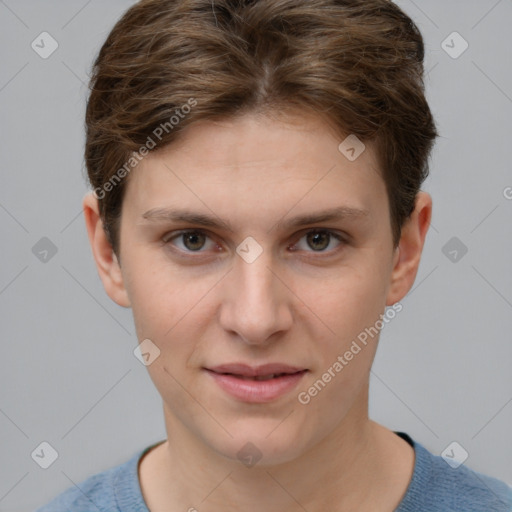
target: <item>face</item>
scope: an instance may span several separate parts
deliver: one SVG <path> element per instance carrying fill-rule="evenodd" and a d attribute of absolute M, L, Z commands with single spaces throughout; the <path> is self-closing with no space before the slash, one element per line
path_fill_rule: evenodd
<path fill-rule="evenodd" d="M 367 344 L 360 342 L 362 331 L 376 325 L 393 299 L 390 294 L 391 276 L 398 252 L 393 250 L 388 198 L 371 145 L 353 162 L 337 149 L 342 139 L 320 117 L 288 117 L 286 122 L 248 116 L 229 121 L 199 123 L 186 129 L 183 140 L 145 158 L 130 175 L 123 206 L 120 235 L 122 280 L 132 308 L 139 342 L 148 338 L 161 353 L 147 368 L 163 400 L 167 425 L 190 436 L 219 453 L 234 459 L 246 442 L 253 442 L 268 464 L 292 460 L 328 437 L 361 421 L 366 415 L 365 393 L 379 336 L 367 337 Z M 259 372 L 262 379 L 276 373 L 287 374 L 267 381 L 253 378 Z"/>

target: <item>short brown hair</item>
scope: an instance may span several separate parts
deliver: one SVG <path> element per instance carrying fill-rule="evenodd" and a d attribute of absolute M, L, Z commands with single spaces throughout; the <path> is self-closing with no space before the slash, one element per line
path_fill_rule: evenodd
<path fill-rule="evenodd" d="M 403 224 L 413 211 L 417 192 L 428 174 L 428 158 L 437 133 L 434 121 L 424 94 L 423 71 L 424 46 L 421 34 L 411 19 L 389 0 L 142 0 L 127 10 L 111 31 L 94 62 L 86 113 L 86 136 L 85 159 L 91 185 L 96 190 L 105 231 L 116 254 L 120 255 L 119 225 L 128 169 L 126 163 L 145 146 L 155 150 L 172 143 L 192 122 L 232 117 L 246 113 L 265 113 L 271 115 L 293 109 L 300 109 L 327 117 L 342 135 L 354 134 L 363 141 L 374 141 L 388 195 L 394 247 L 398 244 Z M 147 142 L 162 131 L 155 149 Z M 195 105 L 186 111 L 184 105 Z"/>

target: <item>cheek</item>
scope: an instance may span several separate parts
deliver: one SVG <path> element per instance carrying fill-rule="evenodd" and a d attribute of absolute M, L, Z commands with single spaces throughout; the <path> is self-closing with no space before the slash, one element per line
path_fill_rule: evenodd
<path fill-rule="evenodd" d="M 336 275 L 324 283 L 322 292 L 310 293 L 305 302 L 313 305 L 312 309 L 321 320 L 314 336 L 318 361 L 315 371 L 302 388 L 304 399 L 312 401 L 307 409 L 311 411 L 318 407 L 319 412 L 324 408 L 326 403 L 336 404 L 336 417 L 341 417 L 349 408 L 367 380 L 375 356 L 380 330 L 375 327 L 384 312 L 386 289 L 383 269 L 380 265 L 361 262 L 361 266 L 355 266 L 338 271 Z M 312 317 L 309 312 L 310 322 Z"/>
<path fill-rule="evenodd" d="M 321 327 L 324 334 L 315 338 L 316 352 L 318 363 L 315 370 L 301 388 L 302 395 L 298 397 L 299 407 L 303 407 L 312 418 L 316 414 L 323 418 L 320 428 L 328 429 L 348 412 L 368 381 L 370 371 L 375 355 L 380 332 L 375 326 L 384 310 L 383 290 L 375 276 L 371 273 L 361 274 L 354 272 L 350 276 L 331 282 L 324 292 L 316 297 L 310 297 L 315 305 L 314 312 L 318 311 L 323 321 L 329 328 Z"/>
<path fill-rule="evenodd" d="M 148 338 L 158 347 L 159 355 L 147 368 L 149 375 L 165 402 L 179 408 L 184 408 L 190 405 L 182 386 L 188 387 L 188 363 L 197 348 L 196 340 L 201 339 L 197 319 L 202 314 L 200 298 L 203 286 L 196 287 L 181 275 L 161 267 L 140 265 L 131 268 L 129 285 L 135 328 L 139 342 Z"/>
<path fill-rule="evenodd" d="M 167 335 L 171 334 L 174 326 L 178 323 L 180 319 L 193 309 L 195 296 L 201 291 L 196 284 L 185 277 L 186 273 L 181 273 L 167 264 L 158 260 L 147 251 L 134 251 L 130 255 L 130 259 L 126 261 L 123 275 L 132 306 L 133 314 L 137 331 L 140 337 L 154 338 L 164 343 Z"/>
<path fill-rule="evenodd" d="M 134 257 L 126 266 L 127 287 L 131 302 L 136 332 L 138 340 L 150 339 L 158 348 L 161 356 L 147 368 L 151 373 L 154 367 L 164 366 L 174 375 L 183 374 L 195 352 L 200 346 L 200 342 L 204 337 L 202 332 L 211 320 L 212 314 L 211 303 L 208 299 L 214 291 L 215 284 L 218 280 L 217 276 L 202 276 L 186 270 L 180 271 L 168 264 L 152 261 L 146 265 L 143 257 Z M 163 380 L 169 377 L 162 375 Z"/>
<path fill-rule="evenodd" d="M 312 305 L 311 309 L 320 321 L 324 334 L 321 338 L 331 340 L 329 344 L 336 350 L 341 349 L 367 327 L 372 326 L 383 312 L 385 307 L 386 291 L 385 280 L 381 271 L 376 265 L 353 268 L 345 268 L 330 277 L 319 287 L 313 290 L 304 286 L 304 303 Z"/>

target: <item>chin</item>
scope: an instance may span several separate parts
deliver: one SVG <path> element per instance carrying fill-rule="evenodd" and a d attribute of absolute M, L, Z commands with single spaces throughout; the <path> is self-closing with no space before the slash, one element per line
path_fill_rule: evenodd
<path fill-rule="evenodd" d="M 224 436 L 222 440 L 212 440 L 211 445 L 214 450 L 228 459 L 240 463 L 248 468 L 257 467 L 261 468 L 274 466 L 290 462 L 299 457 L 306 449 L 304 438 L 296 430 L 284 427 L 284 423 L 280 425 L 273 418 L 254 422 L 244 421 L 235 429 L 228 428 L 234 438 Z"/>

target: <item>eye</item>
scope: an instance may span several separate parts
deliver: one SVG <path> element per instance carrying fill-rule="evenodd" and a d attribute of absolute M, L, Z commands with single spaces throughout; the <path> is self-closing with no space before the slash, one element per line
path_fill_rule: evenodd
<path fill-rule="evenodd" d="M 182 252 L 187 253 L 203 253 L 209 250 L 218 251 L 219 247 L 206 233 L 201 230 L 184 230 L 170 233 L 164 237 L 162 241 L 166 245 L 172 245 Z M 335 249 L 347 242 L 344 237 L 332 231 L 324 229 L 315 229 L 307 232 L 295 243 L 288 248 L 293 252 L 300 250 L 308 252 L 328 252 L 335 251 Z M 333 248 L 333 241 L 337 242 Z M 331 246 L 331 251 L 327 249 Z"/>
<path fill-rule="evenodd" d="M 171 245 L 176 245 L 182 252 L 205 252 L 200 250 L 209 244 L 205 242 L 210 239 L 207 234 L 199 230 L 185 230 L 183 231 L 170 233 L 171 236 L 164 237 L 163 242 L 166 244 L 170 244 L 174 239 L 182 244 L 174 243 Z M 210 248 L 213 249 L 217 246 L 211 239 L 210 242 Z"/>
<path fill-rule="evenodd" d="M 345 242 L 344 238 L 340 235 L 332 231 L 320 229 L 315 229 L 309 231 L 299 239 L 299 242 L 291 246 L 291 251 L 300 250 L 304 250 L 308 252 L 307 246 L 308 247 L 314 250 L 311 252 L 331 252 L 326 250 L 335 239 L 338 243 L 335 247 L 330 249 L 334 250 Z M 301 244 L 301 240 L 305 240 L 305 244 Z"/>

